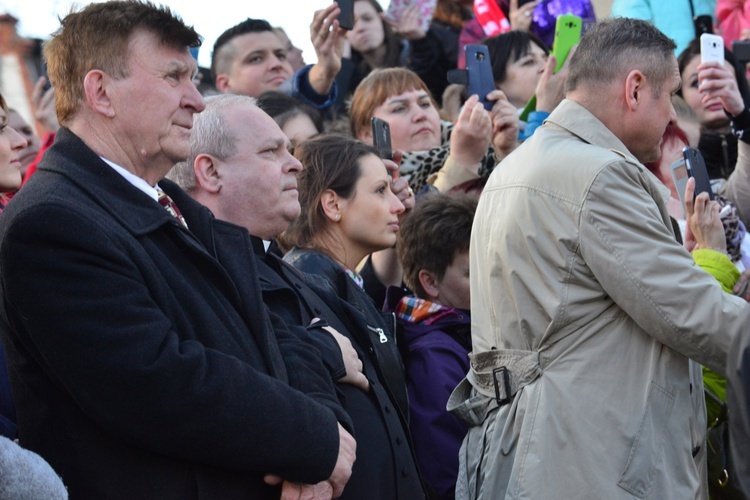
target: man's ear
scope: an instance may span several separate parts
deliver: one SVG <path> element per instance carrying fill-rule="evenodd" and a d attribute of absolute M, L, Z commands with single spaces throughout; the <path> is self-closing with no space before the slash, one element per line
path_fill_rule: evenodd
<path fill-rule="evenodd" d="M 91 70 L 84 76 L 84 91 L 86 98 L 88 104 L 95 112 L 111 118 L 115 116 L 115 109 L 108 93 L 108 85 L 112 80 L 107 74 L 100 70 Z"/>
<path fill-rule="evenodd" d="M 646 76 L 639 70 L 633 70 L 626 76 L 625 87 L 625 102 L 629 110 L 635 111 L 642 102 L 646 84 Z"/>
<path fill-rule="evenodd" d="M 229 75 L 225 74 L 219 74 L 215 79 L 215 86 L 218 91 L 223 94 L 229 92 L 230 88 L 229 81 Z"/>
<path fill-rule="evenodd" d="M 435 275 L 431 272 L 424 269 L 421 269 L 418 274 L 418 278 L 421 286 L 424 291 L 430 300 L 435 301 L 439 298 L 439 291 L 438 289 L 439 281 Z"/>
<path fill-rule="evenodd" d="M 199 186 L 202 190 L 212 194 L 218 193 L 221 188 L 221 179 L 219 175 L 217 161 L 213 156 L 206 154 L 201 154 L 196 157 L 193 165 L 197 188 Z"/>
<path fill-rule="evenodd" d="M 341 199 L 332 189 L 326 189 L 321 195 L 321 206 L 327 218 L 333 222 L 339 222 L 343 214 L 342 209 L 346 200 Z"/>

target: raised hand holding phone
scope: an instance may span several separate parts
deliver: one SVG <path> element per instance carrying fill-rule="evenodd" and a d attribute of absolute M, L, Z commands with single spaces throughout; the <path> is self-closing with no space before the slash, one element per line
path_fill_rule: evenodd
<path fill-rule="evenodd" d="M 465 47 L 466 62 L 468 77 L 468 96 L 477 95 L 480 101 L 486 110 L 491 110 L 494 103 L 487 99 L 487 95 L 495 89 L 495 85 L 488 48 L 486 45 L 474 44 L 470 44 Z"/>
<path fill-rule="evenodd" d="M 689 176 L 695 179 L 695 196 L 706 191 L 710 200 L 714 200 L 715 197 L 710 184 L 710 180 L 707 171 L 705 162 L 701 153 L 696 148 L 686 147 L 683 150 L 683 156 Z"/>
<path fill-rule="evenodd" d="M 726 253 L 726 238 L 721 220 L 719 203 L 710 199 L 702 193 L 696 196 L 696 182 L 694 178 L 690 178 L 687 183 L 685 192 L 687 219 L 687 229 L 685 237 L 685 248 L 689 251 L 700 249 L 708 249 Z"/>
<path fill-rule="evenodd" d="M 724 45 L 723 40 L 720 36 L 707 33 L 705 33 L 700 36 L 701 56 L 701 63 L 712 62 L 716 62 L 722 65 L 724 64 Z"/>
<path fill-rule="evenodd" d="M 555 36 L 551 55 L 554 56 L 556 65 L 553 73 L 558 73 L 562 68 L 570 54 L 571 50 L 580 40 L 582 29 L 582 18 L 571 14 L 565 14 L 558 17 L 556 21 Z M 537 97 L 535 93 L 531 98 L 524 108 L 520 115 L 521 121 L 527 121 L 529 113 L 537 109 Z"/>

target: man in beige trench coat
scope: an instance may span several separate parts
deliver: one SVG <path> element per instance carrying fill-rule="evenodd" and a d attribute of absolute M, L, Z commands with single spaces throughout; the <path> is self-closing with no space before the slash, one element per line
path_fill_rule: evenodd
<path fill-rule="evenodd" d="M 745 300 L 723 293 L 716 280 L 697 266 L 689 253 L 676 242 L 665 203 L 668 192 L 641 163 L 658 159 L 660 139 L 667 125 L 677 120 L 670 98 L 681 85 L 672 42 L 647 22 L 619 18 L 601 22 L 584 36 L 570 63 L 565 99 L 533 137 L 495 169 L 482 195 L 473 228 L 471 247 L 471 283 L 473 352 L 471 372 L 454 393 L 448 406 L 473 424 L 461 450 L 458 498 L 591 499 L 667 498 L 682 499 L 707 497 L 705 465 L 705 411 L 699 367 L 690 358 L 724 374 L 729 343 L 738 330 Z M 723 258 L 709 248 L 696 251 L 695 258 Z M 695 202 L 702 209 L 707 201 L 704 195 Z"/>

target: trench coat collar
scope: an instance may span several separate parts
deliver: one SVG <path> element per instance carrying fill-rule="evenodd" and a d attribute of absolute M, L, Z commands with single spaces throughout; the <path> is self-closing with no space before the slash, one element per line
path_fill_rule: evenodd
<path fill-rule="evenodd" d="M 553 124 L 566 130 L 587 143 L 605 148 L 621 156 L 625 161 L 639 169 L 650 178 L 665 204 L 671 196 L 670 190 L 647 168 L 635 158 L 617 136 L 613 133 L 584 106 L 570 99 L 564 99 L 545 121 Z"/>

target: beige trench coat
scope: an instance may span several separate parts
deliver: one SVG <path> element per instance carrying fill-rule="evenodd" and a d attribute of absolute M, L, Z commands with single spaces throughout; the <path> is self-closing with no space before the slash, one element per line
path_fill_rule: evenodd
<path fill-rule="evenodd" d="M 473 228 L 471 246 L 472 370 L 448 403 L 474 423 L 461 450 L 458 498 L 591 499 L 655 498 L 680 500 L 705 497 L 705 414 L 700 373 L 689 357 L 723 374 L 729 342 L 739 329 L 744 300 L 723 293 L 716 280 L 695 265 L 690 255 L 675 240 L 665 204 L 664 188 L 605 126 L 579 104 L 566 99 L 532 137 L 494 171 L 482 195 Z M 498 409 L 495 401 L 510 394 L 516 397 Z"/>

